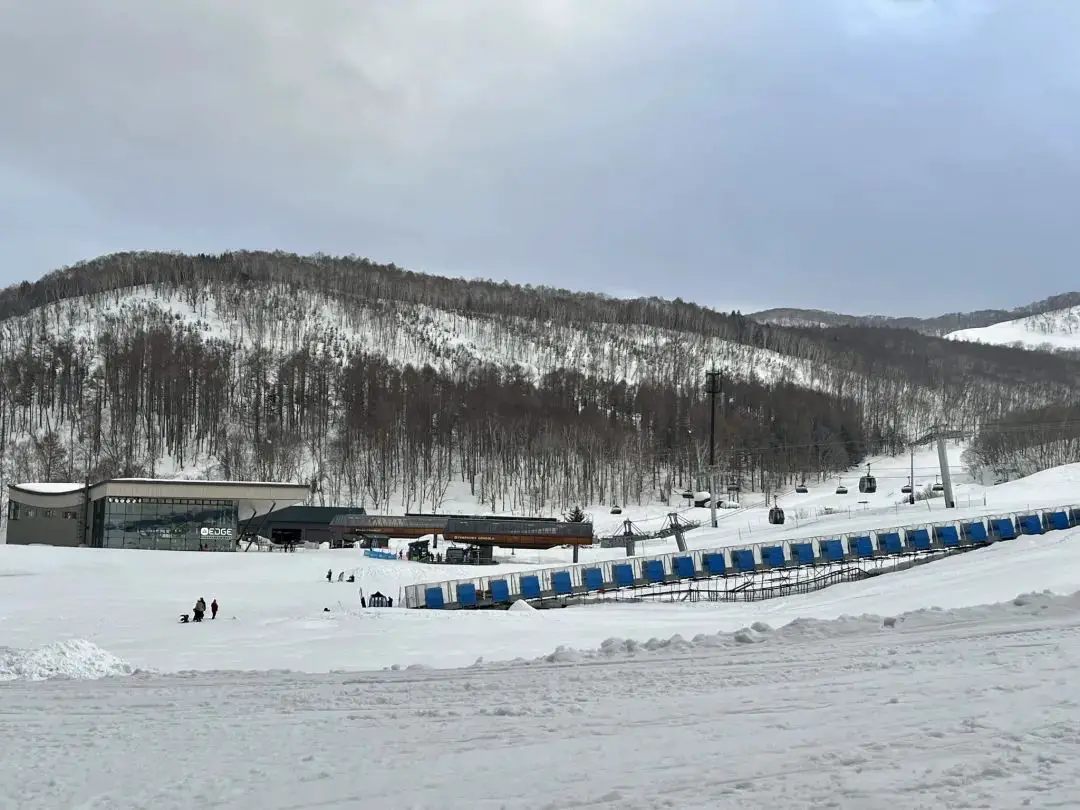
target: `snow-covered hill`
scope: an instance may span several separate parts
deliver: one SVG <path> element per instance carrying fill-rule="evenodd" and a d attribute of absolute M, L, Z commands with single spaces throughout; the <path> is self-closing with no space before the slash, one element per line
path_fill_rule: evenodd
<path fill-rule="evenodd" d="M 80 351 L 92 352 L 102 330 L 115 324 L 155 326 L 169 324 L 247 352 L 258 347 L 280 356 L 312 348 L 341 362 L 358 352 L 385 357 L 393 366 L 431 366 L 438 371 L 454 375 L 483 364 L 519 368 L 534 380 L 552 371 L 569 370 L 615 382 L 656 382 L 689 367 L 704 368 L 713 363 L 735 377 L 770 383 L 785 381 L 807 388 L 827 388 L 831 376 L 827 368 L 770 351 L 698 334 L 630 325 L 597 323 L 585 328 L 552 325 L 524 314 L 506 321 L 475 313 L 463 313 L 387 300 L 351 300 L 285 285 L 214 286 L 197 290 L 139 287 L 65 300 L 40 308 L 31 314 L 0 321 L 0 352 L 43 334 L 70 341 Z"/>
<path fill-rule="evenodd" d="M 1080 305 L 1068 308 L 1001 322 L 989 326 L 955 331 L 945 335 L 948 339 L 1045 351 L 1080 350 Z"/>

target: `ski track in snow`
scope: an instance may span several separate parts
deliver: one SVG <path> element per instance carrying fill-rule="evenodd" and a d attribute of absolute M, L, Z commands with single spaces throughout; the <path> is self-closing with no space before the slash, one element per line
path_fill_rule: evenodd
<path fill-rule="evenodd" d="M 0 805 L 4 810 L 207 807 L 276 810 L 367 808 L 411 810 L 518 810 L 700 808 L 1043 808 L 1076 806 L 1080 798 L 1080 693 L 1074 685 L 1080 658 L 1080 598 L 1033 595 L 994 608 L 914 612 L 887 629 L 879 618 L 812 622 L 760 633 L 760 643 L 740 644 L 720 635 L 629 654 L 618 644 L 586 657 L 477 666 L 465 669 L 317 675 L 289 673 L 212 673 L 4 684 L 0 689 L 5 746 L 0 763 Z"/>

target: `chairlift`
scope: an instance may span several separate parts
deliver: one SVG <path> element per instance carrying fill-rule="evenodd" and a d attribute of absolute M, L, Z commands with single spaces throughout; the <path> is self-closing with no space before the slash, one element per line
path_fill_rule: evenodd
<path fill-rule="evenodd" d="M 798 494 L 807 494 L 809 490 L 805 483 L 802 483 L 796 486 L 795 491 Z"/>
<path fill-rule="evenodd" d="M 939 482 L 935 482 L 932 488 L 932 492 L 943 492 L 945 487 Z"/>
<path fill-rule="evenodd" d="M 848 494 L 848 490 L 842 483 L 838 483 L 838 485 L 835 491 L 837 495 L 844 495 Z"/>
<path fill-rule="evenodd" d="M 622 513 L 621 507 L 615 505 L 610 508 L 610 514 L 614 515 L 618 515 Z"/>
<path fill-rule="evenodd" d="M 875 493 L 877 487 L 875 477 L 870 472 L 870 466 L 868 463 L 867 468 L 867 473 L 860 478 L 859 483 L 859 489 L 860 493 Z"/>
<path fill-rule="evenodd" d="M 901 494 L 911 494 L 912 490 L 912 486 L 909 484 L 904 484 L 901 488 Z"/>

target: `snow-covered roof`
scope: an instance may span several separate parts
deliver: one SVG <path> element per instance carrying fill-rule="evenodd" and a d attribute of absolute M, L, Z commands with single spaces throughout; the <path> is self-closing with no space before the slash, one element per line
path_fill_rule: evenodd
<path fill-rule="evenodd" d="M 26 492 L 42 494 L 55 494 L 68 493 L 78 491 L 84 489 L 84 484 L 78 483 L 36 482 L 34 483 L 22 483 L 12 484 L 11 486 L 22 491 Z"/>
<path fill-rule="evenodd" d="M 308 484 L 300 484 L 284 482 L 252 481 L 195 479 L 183 478 L 116 478 L 98 483 L 106 483 L 110 482 L 117 483 L 146 483 L 176 485 L 223 485 L 269 487 L 297 487 L 308 488 Z"/>

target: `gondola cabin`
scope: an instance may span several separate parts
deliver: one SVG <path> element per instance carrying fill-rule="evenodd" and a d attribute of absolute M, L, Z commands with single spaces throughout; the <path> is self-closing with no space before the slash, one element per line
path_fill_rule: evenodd
<path fill-rule="evenodd" d="M 869 473 L 862 476 L 859 481 L 859 489 L 860 493 L 875 493 L 877 488 L 875 477 Z"/>
<path fill-rule="evenodd" d="M 768 522 L 773 525 L 783 525 L 785 522 L 785 514 L 783 509 L 778 506 L 774 506 L 769 510 L 768 517 Z"/>

